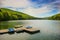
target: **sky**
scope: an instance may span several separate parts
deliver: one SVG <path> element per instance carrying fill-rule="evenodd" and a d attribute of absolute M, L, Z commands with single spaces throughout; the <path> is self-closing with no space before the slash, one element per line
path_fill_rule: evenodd
<path fill-rule="evenodd" d="M 0 9 L 2 7 L 11 9 L 17 11 L 25 13 L 32 16 L 39 17 L 46 17 L 54 15 L 58 13 L 60 13 L 60 0 L 0 0 Z"/>

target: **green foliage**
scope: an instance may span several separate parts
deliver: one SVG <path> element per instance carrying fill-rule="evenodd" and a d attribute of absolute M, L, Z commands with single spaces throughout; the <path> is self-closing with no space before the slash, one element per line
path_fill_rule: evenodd
<path fill-rule="evenodd" d="M 6 8 L 0 8 L 0 21 L 11 20 L 16 20 L 27 19 L 34 19 L 35 17 L 25 14 L 21 12 L 14 11 Z"/>
<path fill-rule="evenodd" d="M 56 20 L 60 20 L 60 12 L 59 14 L 53 15 L 54 16 L 47 18 L 49 19 Z"/>

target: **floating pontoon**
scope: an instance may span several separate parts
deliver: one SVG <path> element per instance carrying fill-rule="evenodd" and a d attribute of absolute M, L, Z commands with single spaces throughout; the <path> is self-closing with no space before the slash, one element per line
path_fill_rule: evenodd
<path fill-rule="evenodd" d="M 17 33 L 26 32 L 32 34 L 39 32 L 41 31 L 37 29 L 30 26 L 26 27 L 20 26 L 15 26 L 15 28 L 11 28 L 2 30 L 0 30 L 0 34 L 8 33 L 12 33 L 16 32 Z"/>

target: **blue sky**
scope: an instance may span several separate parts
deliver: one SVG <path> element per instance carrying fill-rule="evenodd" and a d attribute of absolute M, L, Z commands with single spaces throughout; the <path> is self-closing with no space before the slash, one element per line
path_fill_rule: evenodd
<path fill-rule="evenodd" d="M 46 17 L 54 15 L 58 13 L 60 13 L 60 0 L 2 0 L 0 6 L 1 7 L 9 8 L 10 9 L 22 12 L 28 14 L 32 16 L 39 17 Z"/>

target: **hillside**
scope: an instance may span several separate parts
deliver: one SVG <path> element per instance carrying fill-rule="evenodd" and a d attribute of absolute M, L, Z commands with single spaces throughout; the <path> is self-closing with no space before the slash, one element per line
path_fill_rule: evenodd
<path fill-rule="evenodd" d="M 35 19 L 35 17 L 31 16 L 21 12 L 14 11 L 10 9 L 4 8 L 0 8 L 0 21 L 11 20 L 22 20 L 31 19 Z"/>
<path fill-rule="evenodd" d="M 48 17 L 48 19 L 55 20 L 60 20 L 60 13 L 56 14 L 50 17 Z"/>

